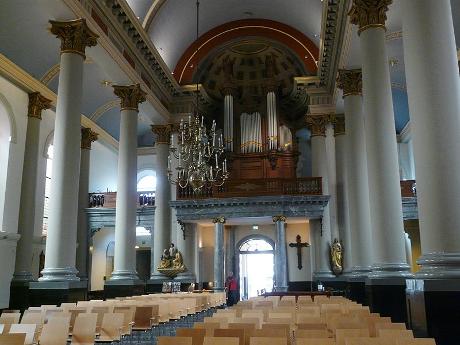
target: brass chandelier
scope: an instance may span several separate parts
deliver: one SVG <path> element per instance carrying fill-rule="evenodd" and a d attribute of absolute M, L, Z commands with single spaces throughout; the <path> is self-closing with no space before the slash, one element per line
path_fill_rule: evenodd
<path fill-rule="evenodd" d="M 198 194 L 205 188 L 211 188 L 214 186 L 222 186 L 229 176 L 226 159 L 222 160 L 222 156 L 224 149 L 222 134 L 217 135 L 215 119 L 209 131 L 204 124 L 204 117 L 198 115 L 199 90 L 197 81 L 196 88 L 196 110 L 192 116 L 189 116 L 188 121 L 181 120 L 179 128 L 179 135 L 176 143 L 172 135 L 169 149 L 168 166 L 168 178 L 171 183 L 175 184 L 184 189 L 191 185 L 194 193 Z M 196 21 L 197 25 L 196 30 L 196 37 L 198 41 L 199 23 L 199 1 L 196 1 Z M 174 173 L 172 169 L 172 161 L 174 158 L 177 162 Z"/>

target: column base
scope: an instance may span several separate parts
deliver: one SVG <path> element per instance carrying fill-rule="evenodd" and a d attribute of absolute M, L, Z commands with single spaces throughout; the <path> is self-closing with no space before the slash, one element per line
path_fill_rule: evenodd
<path fill-rule="evenodd" d="M 409 327 L 413 330 L 415 337 L 432 337 L 436 339 L 436 344 L 441 345 L 454 345 L 458 344 L 458 311 L 460 308 L 460 279 L 433 279 L 429 280 L 419 279 L 407 279 L 406 284 L 407 308 L 409 319 Z"/>
<path fill-rule="evenodd" d="M 287 292 L 288 290 L 288 286 L 281 286 L 277 287 L 274 287 L 274 292 Z"/>
<path fill-rule="evenodd" d="M 378 313 L 382 316 L 391 317 L 393 322 L 407 322 L 406 299 L 406 280 L 403 278 L 374 278 L 368 277 L 365 282 L 366 296 L 371 312 Z"/>
<path fill-rule="evenodd" d="M 145 284 L 142 280 L 136 279 L 111 279 L 104 284 L 104 294 L 105 298 L 127 297 L 130 296 L 141 295 L 145 293 Z"/>
<path fill-rule="evenodd" d="M 331 272 L 333 271 L 329 271 L 325 270 L 326 271 L 315 271 L 313 274 L 313 280 L 319 281 L 318 280 L 334 278 L 337 277 Z"/>
<path fill-rule="evenodd" d="M 398 278 L 412 278 L 413 274 L 410 271 L 410 266 L 406 263 L 380 263 L 372 265 L 372 270 L 369 275 L 369 278 L 373 279 Z"/>
<path fill-rule="evenodd" d="M 460 253 L 429 253 L 421 256 L 416 262 L 422 267 L 416 274 L 416 279 L 460 279 Z"/>
<path fill-rule="evenodd" d="M 78 271 L 72 267 L 65 267 L 61 268 L 44 268 L 41 273 L 43 275 L 37 281 L 44 282 L 56 282 L 77 281 L 81 280 L 77 276 Z"/>
<path fill-rule="evenodd" d="M 15 272 L 12 279 L 12 282 L 27 282 L 34 281 L 34 279 L 32 273 L 28 271 L 21 271 L 19 272 Z"/>
<path fill-rule="evenodd" d="M 139 278 L 137 272 L 132 270 L 115 270 L 117 271 L 113 271 L 110 281 L 115 281 L 120 280 L 124 281 L 126 280 L 131 281 L 131 280 L 135 281 L 139 280 Z"/>
<path fill-rule="evenodd" d="M 38 281 L 38 282 L 29 282 L 30 302 L 30 306 L 53 305 L 59 305 L 62 303 L 72 303 L 87 300 L 88 289 L 87 288 L 87 282 L 79 281 Z"/>
<path fill-rule="evenodd" d="M 372 267 L 370 266 L 354 266 L 351 271 L 349 278 L 349 279 L 356 280 L 363 280 L 363 281 L 370 275 L 372 271 Z"/>
<path fill-rule="evenodd" d="M 10 294 L 9 309 L 17 310 L 21 310 L 21 312 L 27 309 L 31 306 L 30 303 L 30 290 L 29 285 L 30 281 L 12 280 L 10 287 Z"/>

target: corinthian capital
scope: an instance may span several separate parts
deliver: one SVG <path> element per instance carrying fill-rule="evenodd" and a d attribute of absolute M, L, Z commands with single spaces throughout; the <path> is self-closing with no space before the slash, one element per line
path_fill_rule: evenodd
<path fill-rule="evenodd" d="M 81 130 L 81 149 L 85 149 L 90 150 L 91 148 L 92 142 L 96 141 L 98 138 L 98 134 L 95 132 L 90 129 L 92 128 L 87 128 L 83 127 Z"/>
<path fill-rule="evenodd" d="M 278 216 L 273 216 L 272 219 L 272 221 L 276 223 L 277 222 L 286 222 L 286 217 L 283 215 L 276 215 Z"/>
<path fill-rule="evenodd" d="M 385 29 L 385 23 L 387 18 L 386 13 L 388 11 L 388 7 L 392 2 L 394 0 L 353 0 L 353 4 L 349 13 L 351 23 L 359 26 L 358 33 L 359 34 L 363 31 L 369 28 L 376 27 L 380 27 Z"/>
<path fill-rule="evenodd" d="M 362 73 L 361 69 L 357 69 L 347 70 L 342 69 L 338 71 L 337 87 L 343 90 L 343 99 L 347 96 L 354 95 L 362 95 Z"/>
<path fill-rule="evenodd" d="M 138 111 L 138 107 L 139 103 L 146 101 L 146 92 L 142 91 L 139 84 L 135 84 L 133 85 L 122 86 L 116 85 L 113 86 L 114 90 L 114 94 L 120 98 L 121 102 L 121 110 L 133 110 Z"/>
<path fill-rule="evenodd" d="M 172 124 L 169 124 L 165 125 L 153 125 L 151 126 L 152 132 L 156 135 L 156 139 L 155 143 L 158 144 L 169 144 L 170 142 L 171 134 L 177 131 L 177 125 Z"/>
<path fill-rule="evenodd" d="M 309 128 L 312 137 L 317 136 L 326 136 L 326 127 L 327 125 L 330 121 L 330 115 L 307 115 L 306 117 L 307 127 Z"/>
<path fill-rule="evenodd" d="M 217 223 L 225 224 L 226 220 L 225 217 L 221 216 L 222 217 L 217 217 L 213 219 L 213 222 L 214 224 Z"/>
<path fill-rule="evenodd" d="M 39 119 L 41 119 L 41 114 L 43 110 L 48 109 L 50 108 L 51 104 L 51 100 L 48 99 L 43 96 L 38 92 L 32 92 L 34 93 L 29 93 L 28 114 L 29 117 L 33 117 Z"/>
<path fill-rule="evenodd" d="M 87 47 L 96 46 L 98 36 L 88 28 L 85 19 L 81 18 L 76 20 L 64 21 L 58 21 L 50 20 L 51 28 L 51 33 L 55 35 L 61 40 L 61 53 L 75 53 L 85 57 L 85 48 Z"/>

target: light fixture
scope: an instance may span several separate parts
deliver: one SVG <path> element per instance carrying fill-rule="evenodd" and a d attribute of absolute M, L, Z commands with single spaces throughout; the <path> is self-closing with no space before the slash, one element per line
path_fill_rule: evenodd
<path fill-rule="evenodd" d="M 139 249 L 139 246 L 137 245 L 136 244 L 135 249 Z"/>
<path fill-rule="evenodd" d="M 252 230 L 253 230 L 257 231 L 259 228 L 260 227 L 256 224 L 252 225 Z"/>
<path fill-rule="evenodd" d="M 172 134 L 170 144 L 168 162 L 168 179 L 173 184 L 179 185 L 180 188 L 192 187 L 193 192 L 197 194 L 201 192 L 203 188 L 211 188 L 214 186 L 222 186 L 229 176 L 226 159 L 222 161 L 221 157 L 224 151 L 222 134 L 217 135 L 215 119 L 209 131 L 204 124 L 204 117 L 198 114 L 199 98 L 199 87 L 197 79 L 196 90 L 196 108 L 194 114 L 189 116 L 187 121 L 180 121 L 178 142 L 176 143 Z M 199 35 L 199 0 L 196 3 L 197 12 L 196 21 L 196 38 L 198 41 Z M 177 162 L 174 173 L 172 169 L 172 158 Z M 198 53 L 198 46 L 195 55 Z"/>

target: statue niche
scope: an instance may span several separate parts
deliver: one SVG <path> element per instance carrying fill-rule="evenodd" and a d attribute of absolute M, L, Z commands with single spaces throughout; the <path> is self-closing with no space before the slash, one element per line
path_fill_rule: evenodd
<path fill-rule="evenodd" d="M 176 249 L 172 242 L 169 249 L 164 249 L 161 258 L 161 260 L 157 268 L 158 271 L 164 275 L 170 278 L 174 278 L 176 276 L 180 273 L 185 272 L 187 269 L 184 263 L 183 264 L 183 259 L 182 255 L 180 251 Z"/>

